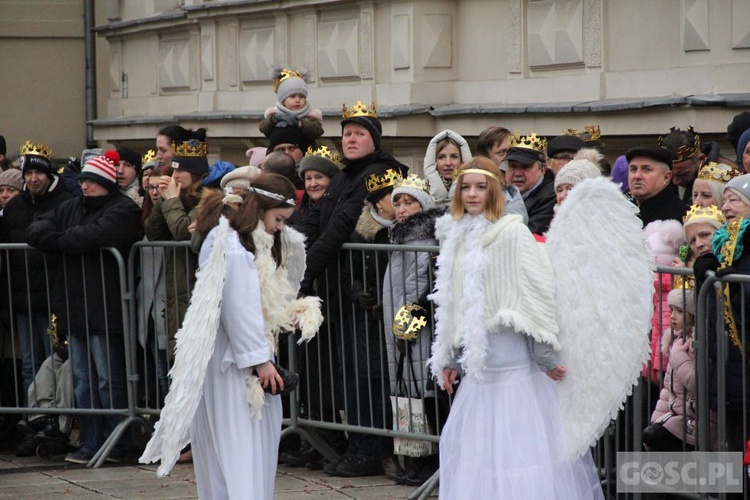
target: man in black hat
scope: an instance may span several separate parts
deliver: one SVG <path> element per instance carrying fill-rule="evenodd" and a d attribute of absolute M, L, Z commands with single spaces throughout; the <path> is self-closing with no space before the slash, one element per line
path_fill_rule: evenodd
<path fill-rule="evenodd" d="M 276 127 L 269 137 L 270 143 L 267 154 L 274 152 L 280 152 L 285 153 L 293 158 L 297 166 L 310 144 L 300 129 L 289 127 Z"/>
<path fill-rule="evenodd" d="M 671 188 L 672 178 L 672 164 L 673 154 L 670 150 L 657 146 L 644 146 L 631 149 L 625 154 L 629 165 L 628 181 L 630 193 L 635 199 L 640 209 L 639 216 L 643 222 L 644 227 L 652 221 L 673 219 L 681 222 L 687 211 L 687 207 L 680 199 L 674 189 Z"/>
<path fill-rule="evenodd" d="M 135 151 L 129 148 L 119 148 L 117 152 L 119 156 L 119 163 L 117 166 L 117 181 L 120 188 L 121 192 L 137 203 L 141 207 L 143 200 L 143 196 L 139 193 L 140 188 L 139 173 L 141 169 L 142 161 L 141 155 Z"/>
<path fill-rule="evenodd" d="M 551 170 L 554 175 L 570 161 L 574 159 L 575 153 L 585 146 L 584 142 L 580 137 L 572 135 L 563 135 L 554 138 L 549 141 L 547 145 L 547 168 Z"/>
<path fill-rule="evenodd" d="M 516 186 L 519 190 L 523 199 L 528 215 L 528 227 L 531 232 L 540 235 L 547 231 L 554 214 L 554 206 L 556 202 L 556 197 L 554 187 L 554 174 L 546 166 L 546 156 L 541 149 L 536 149 L 527 143 L 527 138 L 522 138 L 522 142 L 513 141 L 506 158 L 507 162 L 507 168 L 505 182 Z M 531 137 L 536 137 L 533 133 Z"/>

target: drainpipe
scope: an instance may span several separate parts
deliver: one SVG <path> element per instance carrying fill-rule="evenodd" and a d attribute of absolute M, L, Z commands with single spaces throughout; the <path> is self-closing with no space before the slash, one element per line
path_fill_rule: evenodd
<path fill-rule="evenodd" d="M 96 66 L 95 35 L 92 30 L 95 22 L 94 0 L 84 0 L 84 30 L 85 52 L 85 90 L 86 124 L 87 129 L 86 140 L 87 148 L 97 147 L 94 138 L 94 128 L 91 122 L 96 119 L 97 115 L 96 80 Z"/>

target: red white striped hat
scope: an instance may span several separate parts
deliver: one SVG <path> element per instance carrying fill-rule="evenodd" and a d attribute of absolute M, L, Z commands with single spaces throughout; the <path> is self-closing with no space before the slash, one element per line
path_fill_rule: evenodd
<path fill-rule="evenodd" d="M 78 181 L 87 179 L 95 182 L 101 185 L 111 192 L 118 189 L 117 178 L 117 167 L 111 159 L 104 156 L 97 156 L 87 161 L 81 172 L 78 176 Z"/>

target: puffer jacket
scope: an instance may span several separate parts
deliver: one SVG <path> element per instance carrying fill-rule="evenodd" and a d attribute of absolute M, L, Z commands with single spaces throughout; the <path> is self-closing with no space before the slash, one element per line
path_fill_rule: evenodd
<path fill-rule="evenodd" d="M 467 142 L 461 135 L 451 130 L 443 130 L 432 138 L 427 148 L 424 159 L 423 168 L 425 178 L 430 182 L 430 193 L 435 199 L 438 206 L 448 206 L 450 202 L 449 199 L 449 191 L 437 169 L 436 160 L 437 153 L 436 148 L 438 142 L 448 137 L 456 141 L 460 146 L 461 162 L 467 162 L 472 156 L 471 151 Z"/>
<path fill-rule="evenodd" d="M 676 331 L 673 335 L 671 330 L 665 330 L 662 339 L 662 352 L 669 357 L 669 363 L 664 375 L 664 384 L 650 420 L 652 424 L 661 423 L 671 434 L 692 446 L 696 445 L 697 418 L 695 376 L 695 362 L 696 354 L 691 344 L 693 340 L 693 327 L 688 327 L 684 332 Z M 709 435 L 711 449 L 716 449 L 716 430 L 715 413 L 711 411 L 711 418 Z"/>
<path fill-rule="evenodd" d="M 662 375 L 666 370 L 669 362 L 668 352 L 664 352 L 660 349 L 662 332 L 671 325 L 671 317 L 668 302 L 668 295 L 672 288 L 672 276 L 666 273 L 661 275 L 661 278 L 657 272 L 654 278 L 654 285 L 655 291 L 652 299 L 654 310 L 651 323 L 651 340 L 650 367 L 644 364 L 642 370 L 642 376 L 649 379 L 654 385 L 660 385 L 661 381 Z"/>
<path fill-rule="evenodd" d="M 112 253 L 104 249 L 110 247 L 116 248 L 122 256 L 127 256 L 130 248 L 136 240 L 140 221 L 140 211 L 137 204 L 118 190 L 101 197 L 89 197 L 81 196 L 68 200 L 44 214 L 27 229 L 28 243 L 42 251 L 61 255 L 59 277 L 64 286 L 51 288 L 58 318 L 58 327 L 79 338 L 123 331 L 123 318 L 120 275 L 117 262 Z"/>
<path fill-rule="evenodd" d="M 426 252 L 415 252 L 407 250 L 400 252 L 392 252 L 385 274 L 383 286 L 383 311 L 391 390 L 391 394 L 414 397 L 426 397 L 434 395 L 434 387 L 428 387 L 429 375 L 427 364 L 433 339 L 433 322 L 431 316 L 431 308 L 426 298 L 431 291 L 434 274 L 434 255 Z M 435 220 L 446 212 L 442 207 L 417 213 L 400 223 L 396 223 L 391 232 L 391 243 L 400 245 L 411 246 L 439 245 L 435 235 Z M 419 304 L 427 310 L 426 326 L 421 329 L 416 340 L 405 343 L 406 349 L 403 361 L 393 333 L 394 318 L 401 307 L 407 304 Z M 401 380 L 396 376 L 401 372 Z"/>

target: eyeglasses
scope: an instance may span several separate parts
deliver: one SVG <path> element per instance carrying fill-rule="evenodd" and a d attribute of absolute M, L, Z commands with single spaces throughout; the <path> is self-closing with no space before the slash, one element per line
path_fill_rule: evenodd
<path fill-rule="evenodd" d="M 148 191 L 158 192 L 159 190 L 159 185 L 149 185 L 147 188 Z"/>
<path fill-rule="evenodd" d="M 552 159 L 562 162 L 566 163 L 574 159 L 574 157 L 570 155 L 556 155 L 558 156 L 553 156 Z"/>

